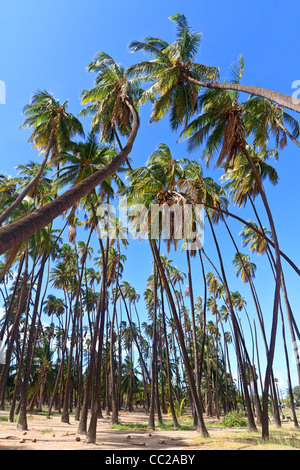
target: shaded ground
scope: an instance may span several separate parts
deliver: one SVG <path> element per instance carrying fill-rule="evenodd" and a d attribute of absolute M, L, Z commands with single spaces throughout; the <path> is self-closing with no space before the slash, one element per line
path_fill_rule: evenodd
<path fill-rule="evenodd" d="M 209 427 L 218 425 L 211 420 L 206 420 L 210 435 L 209 439 L 202 439 L 195 430 L 179 430 L 175 431 L 158 429 L 150 432 L 147 429 L 147 418 L 142 410 L 131 413 L 122 411 L 119 416 L 122 424 L 138 423 L 138 429 L 110 429 L 110 418 L 108 417 L 98 420 L 96 445 L 92 446 L 85 445 L 85 437 L 77 434 L 78 422 L 71 416 L 70 425 L 61 423 L 59 416 L 54 416 L 49 419 L 42 415 L 28 415 L 28 432 L 18 431 L 15 423 L 9 423 L 0 420 L 0 450 L 108 450 L 112 451 L 125 450 L 155 450 L 159 451 L 178 450 L 184 450 L 251 449 L 255 450 L 262 449 L 300 449 L 300 431 L 294 431 L 292 424 L 283 424 L 283 430 L 276 431 L 276 438 L 272 438 L 270 444 L 261 443 L 260 432 L 250 434 L 244 429 L 233 429 L 217 427 Z M 7 412 L 0 411 L 0 418 L 7 416 Z"/>

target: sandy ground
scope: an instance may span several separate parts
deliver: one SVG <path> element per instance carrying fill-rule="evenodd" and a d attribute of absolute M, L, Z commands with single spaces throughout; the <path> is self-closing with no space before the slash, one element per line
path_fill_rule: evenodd
<path fill-rule="evenodd" d="M 60 417 L 55 416 L 48 419 L 44 416 L 34 415 L 28 415 L 28 431 L 18 431 L 16 423 L 8 423 L 5 421 L 0 421 L 0 450 L 106 450 L 110 451 L 125 450 L 184 450 L 197 448 L 194 440 L 199 434 L 195 431 L 163 431 L 157 430 L 149 432 L 147 429 L 147 419 L 143 411 L 136 411 L 132 413 L 122 411 L 119 417 L 122 423 L 138 422 L 145 423 L 145 429 L 141 429 L 137 431 L 129 430 L 122 430 L 110 429 L 110 418 L 106 417 L 98 420 L 97 431 L 96 445 L 89 445 L 85 444 L 85 436 L 79 435 L 77 433 L 78 422 L 74 420 L 74 416 L 70 418 L 70 424 L 61 423 Z M 218 433 L 225 430 L 214 428 L 214 433 Z M 4 412 L 0 410 L 0 416 L 7 416 Z"/>

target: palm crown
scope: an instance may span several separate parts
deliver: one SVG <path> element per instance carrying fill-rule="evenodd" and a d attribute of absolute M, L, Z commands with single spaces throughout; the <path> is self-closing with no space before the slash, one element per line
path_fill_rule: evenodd
<path fill-rule="evenodd" d="M 95 79 L 95 86 L 89 90 L 82 91 L 82 104 L 87 105 L 81 112 L 82 115 L 93 115 L 92 128 L 94 133 L 100 132 L 101 141 L 112 141 L 116 135 L 116 126 L 122 135 L 129 135 L 131 128 L 131 121 L 132 117 L 128 103 L 135 106 L 143 90 L 139 86 L 139 80 L 129 80 L 124 68 L 116 63 L 109 55 L 103 52 L 99 52 L 88 66 L 88 71 L 94 71 L 97 75 Z"/>
<path fill-rule="evenodd" d="M 200 45 L 201 34 L 192 32 L 184 15 L 176 14 L 168 18 L 176 23 L 177 40 L 170 44 L 163 39 L 152 37 L 147 37 L 142 41 L 133 41 L 130 45 L 131 51 L 142 51 L 150 55 L 150 60 L 141 62 L 127 69 L 130 76 L 139 77 L 145 82 L 150 84 L 143 94 L 140 101 L 145 102 L 149 100 L 153 102 L 151 121 L 155 122 L 162 118 L 170 110 L 170 124 L 174 131 L 182 124 L 186 124 L 196 110 L 199 87 L 185 80 L 187 75 L 199 80 L 211 81 L 215 79 L 218 74 L 218 68 L 204 65 L 194 62 L 194 57 Z"/>
<path fill-rule="evenodd" d="M 34 142 L 34 146 L 43 150 L 47 147 L 51 134 L 52 136 L 52 158 L 65 148 L 65 146 L 73 136 L 77 133 L 84 135 L 83 127 L 79 120 L 72 114 L 66 111 L 67 101 L 61 103 L 53 95 L 45 91 L 37 91 L 33 96 L 30 103 L 24 107 L 24 114 L 26 118 L 22 127 L 27 127 L 33 130 L 31 137 L 29 139 L 30 142 Z"/>

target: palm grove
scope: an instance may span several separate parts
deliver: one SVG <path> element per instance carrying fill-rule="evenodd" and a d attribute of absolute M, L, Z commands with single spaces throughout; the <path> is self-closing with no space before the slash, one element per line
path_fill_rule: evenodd
<path fill-rule="evenodd" d="M 299 124 L 284 108 L 299 112 L 299 106 L 290 97 L 274 91 L 241 84 L 244 66 L 243 59 L 234 67 L 231 81 L 221 82 L 218 68 L 196 63 L 201 36 L 190 28 L 184 15 L 177 14 L 170 17 L 176 28 L 176 37 L 173 44 L 152 36 L 130 43 L 131 52 L 144 52 L 145 60 L 124 69 L 105 52 L 98 53 L 87 68 L 95 76 L 93 88 L 82 91 L 82 110 L 78 118 L 67 111 L 67 102 L 62 103 L 45 90 L 36 92 L 24 109 L 24 127 L 31 130 L 30 142 L 44 155 L 41 163 L 19 164 L 16 178 L 1 176 L 0 188 L 2 212 L 0 223 L 2 317 L 0 327 L 1 346 L 5 345 L 5 357 L 0 369 L 0 409 L 9 405 L 9 420 L 17 419 L 19 429 L 27 430 L 27 410 L 46 407 L 49 415 L 58 410 L 63 422 L 69 422 L 71 412 L 75 412 L 79 433 L 86 434 L 86 443 L 95 443 L 98 418 L 105 412 L 111 416 L 111 424 L 117 424 L 121 407 L 132 411 L 137 402 L 144 407 L 150 430 L 168 413 L 177 429 L 180 425 L 178 410 L 183 402 L 191 409 L 195 426 L 203 437 L 209 436 L 204 416 L 220 416 L 234 410 L 246 413 L 249 430 L 262 429 L 262 437 L 269 438 L 269 414 L 277 425 L 281 426 L 273 364 L 277 333 L 280 326 L 285 351 L 287 382 L 294 424 L 298 428 L 294 403 L 288 351 L 300 338 L 284 275 L 284 265 L 299 274 L 298 266 L 281 249 L 264 185 L 265 180 L 277 185 L 279 175 L 270 163 L 289 142 L 299 146 Z M 146 236 L 135 209 L 141 204 L 150 212 L 153 204 L 169 209 L 171 222 L 168 237 L 161 223 L 158 239 L 148 237 L 146 242 L 153 260 L 141 299 L 133 284 L 123 277 L 128 240 L 125 226 L 110 213 L 99 214 L 99 205 L 113 203 L 121 195 L 126 196 L 130 222 L 140 236 Z M 188 151 L 201 150 L 201 157 L 207 166 L 212 163 L 223 171 L 221 182 L 205 176 L 201 163 L 194 159 L 176 157 L 165 143 L 159 144 L 143 167 L 136 168 L 130 156 L 139 127 L 139 108 L 149 101 L 152 105 L 150 123 L 167 117 L 179 140 L 187 142 Z M 213 241 L 215 249 L 212 255 L 201 245 L 193 247 L 197 237 L 181 239 L 176 232 L 172 207 L 192 207 L 193 229 L 200 232 L 194 209 L 199 203 L 204 207 L 206 235 Z M 263 311 L 254 281 L 256 268 L 252 254 L 265 256 L 274 285 L 271 331 L 266 330 Z M 233 250 L 233 268 L 237 277 L 248 286 L 255 322 L 249 319 L 246 300 L 228 281 L 229 266 L 224 263 L 216 229 L 219 224 L 225 227 Z M 245 220 L 231 211 L 230 206 L 252 208 L 253 220 Z M 114 237 L 109 228 L 99 237 L 99 224 L 103 218 L 114 223 Z M 186 272 L 180 271 L 171 259 L 174 252 L 185 258 Z M 236 240 L 230 228 L 232 219 L 241 222 L 240 240 Z M 91 116 L 91 131 L 86 136 L 79 117 Z M 249 322 L 253 344 L 247 344 L 243 330 L 243 322 Z M 139 315 L 139 304 L 143 301 L 147 312 L 147 320 Z M 238 369 L 238 381 L 232 371 L 233 355 Z M 266 358 L 266 370 L 261 370 L 259 357 Z M 263 214 L 258 213 L 256 200 L 262 202 Z M 246 93 L 247 100 L 242 101 L 240 92 Z M 258 347 L 258 335 L 262 340 L 262 347 Z M 266 217 L 268 228 L 260 221 Z M 274 148 L 268 148 L 271 136 Z M 241 241 L 247 252 L 240 250 Z M 168 256 L 161 253 L 166 246 Z"/>

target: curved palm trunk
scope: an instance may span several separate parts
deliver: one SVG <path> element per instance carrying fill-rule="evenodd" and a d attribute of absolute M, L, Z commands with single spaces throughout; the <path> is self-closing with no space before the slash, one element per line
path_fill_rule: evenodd
<path fill-rule="evenodd" d="M 202 87 L 213 89 L 223 89 L 236 91 L 243 92 L 248 94 L 257 96 L 268 99 L 284 107 L 292 110 L 296 112 L 300 113 L 300 104 L 299 99 L 296 99 L 291 96 L 265 88 L 259 87 L 240 84 L 226 83 L 220 83 L 212 82 L 214 83 L 204 82 L 200 81 L 193 78 L 187 74 L 184 74 L 184 78 L 189 82 Z"/>
<path fill-rule="evenodd" d="M 22 242 L 42 228 L 46 226 L 57 217 L 74 205 L 83 197 L 89 193 L 93 189 L 114 174 L 130 153 L 137 134 L 139 124 L 137 114 L 133 106 L 129 102 L 127 104 L 131 111 L 133 118 L 132 129 L 125 146 L 109 165 L 103 169 L 96 172 L 59 196 L 54 200 L 33 212 L 19 221 L 13 223 L 0 229 L 0 254 L 2 254 L 17 244 Z"/>

